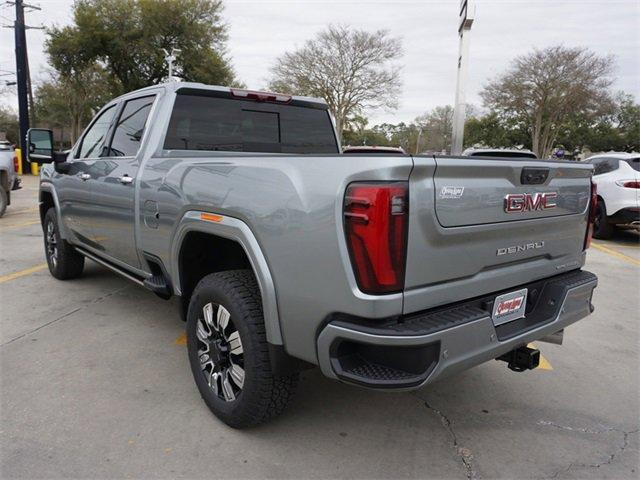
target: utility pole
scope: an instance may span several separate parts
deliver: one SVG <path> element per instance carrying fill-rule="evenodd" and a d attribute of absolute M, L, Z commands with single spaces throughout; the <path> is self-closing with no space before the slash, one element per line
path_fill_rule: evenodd
<path fill-rule="evenodd" d="M 16 75 L 18 95 L 19 126 L 20 134 L 19 144 L 22 152 L 22 172 L 28 172 L 30 167 L 27 157 L 26 135 L 29 128 L 29 98 L 30 82 L 27 56 L 26 35 L 26 28 L 24 14 L 25 8 L 36 10 L 41 10 L 36 6 L 26 4 L 21 0 L 14 0 L 6 3 L 15 5 L 16 11 L 16 19 L 14 23 L 16 65 Z"/>
<path fill-rule="evenodd" d="M 460 5 L 459 18 L 460 18 L 458 30 L 459 36 L 459 48 L 456 89 L 453 123 L 452 142 L 452 155 L 459 155 L 462 153 L 466 105 L 465 100 L 465 92 L 467 77 L 469 49 L 469 40 L 471 27 L 473 23 L 475 15 L 475 7 L 474 0 L 461 0 Z"/>

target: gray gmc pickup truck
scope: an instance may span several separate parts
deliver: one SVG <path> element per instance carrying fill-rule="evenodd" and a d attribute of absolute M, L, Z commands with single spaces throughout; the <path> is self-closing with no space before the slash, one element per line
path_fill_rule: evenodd
<path fill-rule="evenodd" d="M 540 351 L 526 346 L 534 340 L 560 341 L 565 327 L 592 313 L 591 297 L 598 279 L 582 269 L 591 234 L 595 199 L 591 165 L 536 160 L 383 154 L 342 154 L 326 104 L 317 99 L 196 84 L 174 82 L 138 90 L 111 101 L 99 112 L 68 155 L 53 152 L 51 131 L 33 128 L 28 134 L 29 158 L 41 164 L 40 205 L 46 257 L 52 276 L 62 280 L 80 277 L 87 257 L 167 299 L 174 298 L 186 323 L 188 355 L 195 382 L 207 406 L 224 422 L 238 428 L 258 424 L 280 413 L 288 403 L 302 369 L 318 365 L 324 375 L 343 382 L 381 390 L 410 390 L 492 359 L 505 360 L 513 371 L 536 368 Z"/>

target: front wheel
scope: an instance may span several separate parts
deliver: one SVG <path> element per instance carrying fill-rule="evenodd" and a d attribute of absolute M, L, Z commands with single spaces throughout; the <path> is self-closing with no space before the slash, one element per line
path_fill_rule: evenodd
<path fill-rule="evenodd" d="M 257 425 L 281 413 L 286 407 L 294 392 L 298 379 L 298 374 L 286 375 L 273 374 L 268 352 L 260 292 L 252 271 L 236 270 L 207 275 L 196 286 L 189 305 L 187 323 L 187 341 L 189 360 L 196 384 L 205 403 L 216 416 L 231 427 L 244 428 Z"/>
<path fill-rule="evenodd" d="M 84 257 L 74 249 L 75 248 L 60 236 L 57 216 L 54 208 L 50 208 L 45 214 L 43 226 L 44 232 L 44 238 L 45 254 L 49 270 L 52 276 L 60 280 L 66 280 L 76 278 L 82 274 L 84 266 Z"/>

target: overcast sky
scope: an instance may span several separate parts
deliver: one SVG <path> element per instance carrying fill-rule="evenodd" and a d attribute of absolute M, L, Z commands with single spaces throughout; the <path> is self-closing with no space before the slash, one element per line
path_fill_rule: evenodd
<path fill-rule="evenodd" d="M 224 17 L 229 26 L 229 54 L 238 77 L 253 89 L 265 88 L 270 66 L 279 54 L 302 45 L 304 41 L 331 23 L 340 23 L 367 30 L 388 29 L 392 35 L 402 39 L 405 55 L 397 61 L 402 67 L 403 86 L 399 110 L 370 112 L 371 123 L 408 121 L 438 105 L 453 104 L 458 43 L 457 29 L 459 0 L 357 1 L 303 0 L 257 1 L 225 0 Z M 640 0 L 477 0 L 476 20 L 471 33 L 469 75 L 467 101 L 480 106 L 479 93 L 486 81 L 504 70 L 512 58 L 538 48 L 559 44 L 567 46 L 586 46 L 600 54 L 616 55 L 617 80 L 613 88 L 631 93 L 640 99 Z M 42 11 L 27 13 L 27 23 L 36 26 L 64 25 L 72 21 L 72 0 L 28 0 L 32 4 L 41 6 Z M 29 56 L 34 83 L 46 76 L 47 64 L 42 50 L 45 34 L 38 30 L 28 30 Z M 15 60 L 13 47 L 13 30 L 0 27 L 0 70 L 15 72 Z M 14 7 L 0 6 L 0 22 L 4 25 L 11 24 L 14 17 Z M 1 102 L 16 105 L 15 95 L 4 95 Z M 15 79 L 4 75 L 0 79 Z"/>

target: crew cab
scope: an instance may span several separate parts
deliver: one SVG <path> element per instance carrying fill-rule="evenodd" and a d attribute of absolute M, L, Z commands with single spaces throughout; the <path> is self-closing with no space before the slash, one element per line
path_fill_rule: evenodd
<path fill-rule="evenodd" d="M 131 92 L 108 103 L 96 116 L 68 155 L 53 153 L 51 131 L 34 129 L 28 133 L 29 159 L 41 163 L 40 206 L 46 257 L 51 275 L 62 280 L 79 277 L 87 257 L 167 299 L 175 299 L 186 323 L 188 356 L 197 388 L 211 411 L 227 424 L 239 428 L 258 424 L 280 413 L 289 401 L 302 369 L 317 366 L 329 378 L 374 389 L 411 390 L 492 359 L 505 360 L 513 371 L 536 368 L 540 352 L 526 346 L 531 341 L 548 339 L 557 342 L 566 327 L 591 313 L 596 277 L 583 269 L 594 213 L 591 165 L 505 157 L 492 159 L 400 154 L 342 155 L 326 103 L 318 99 L 197 84 L 172 82 Z"/>
<path fill-rule="evenodd" d="M 601 239 L 608 239 L 612 237 L 617 226 L 622 226 L 640 229 L 640 153 L 610 152 L 592 156 L 586 161 L 594 167 L 594 173 L 593 180 L 598 190 L 598 201 L 594 229 L 594 237 Z"/>

